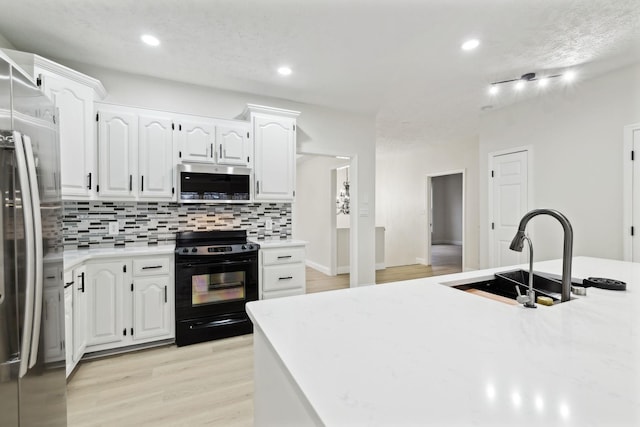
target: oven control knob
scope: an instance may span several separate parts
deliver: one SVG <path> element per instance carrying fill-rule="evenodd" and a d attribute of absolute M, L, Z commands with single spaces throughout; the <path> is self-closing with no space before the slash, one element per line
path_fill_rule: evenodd
<path fill-rule="evenodd" d="M 247 246 L 246 245 L 242 245 L 242 249 L 245 250 L 247 249 Z"/>
<path fill-rule="evenodd" d="M 253 245 L 249 245 L 248 248 L 249 249 L 251 250 L 255 247 Z"/>
<path fill-rule="evenodd" d="M 191 249 L 192 254 L 193 253 L 196 253 L 197 251 L 197 247 L 196 249 L 195 247 Z"/>
<path fill-rule="evenodd" d="M 188 251 L 187 247 L 186 249 L 185 247 L 182 251 L 183 253 L 187 253 Z"/>

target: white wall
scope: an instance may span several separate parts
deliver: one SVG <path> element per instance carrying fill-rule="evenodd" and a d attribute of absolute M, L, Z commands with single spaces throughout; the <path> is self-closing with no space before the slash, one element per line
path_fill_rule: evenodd
<path fill-rule="evenodd" d="M 69 61 L 57 60 L 63 64 L 101 80 L 108 93 L 107 102 L 185 113 L 224 118 L 233 118 L 240 114 L 248 102 L 301 111 L 298 121 L 297 151 L 306 153 L 353 156 L 352 174 L 358 177 L 352 188 L 352 204 L 359 213 L 357 234 L 357 245 L 352 251 L 352 259 L 357 268 L 351 275 L 352 285 L 375 284 L 374 220 L 375 192 L 375 117 L 347 112 L 320 106 L 300 103 L 279 99 L 192 85 L 138 75 L 131 74 Z"/>
<path fill-rule="evenodd" d="M 532 189 L 534 202 L 532 208 L 554 208 L 566 214 L 574 228 L 574 255 L 580 255 L 622 259 L 623 254 L 622 235 L 622 160 L 623 126 L 640 122 L 640 63 L 587 81 L 579 81 L 561 93 L 554 93 L 486 114 L 481 118 L 480 141 L 480 211 L 481 237 L 480 242 L 481 266 L 489 266 L 488 228 L 489 220 L 487 201 L 488 189 L 488 154 L 493 151 L 529 145 L 533 147 L 533 176 Z M 532 236 L 536 260 L 559 258 L 562 254 L 562 233 L 560 225 L 554 219 L 538 217 L 529 222 L 535 227 Z"/>
<path fill-rule="evenodd" d="M 376 158 L 377 165 L 376 186 L 376 215 L 377 225 L 385 227 L 385 262 L 387 267 L 392 266 L 416 264 L 416 259 L 426 259 L 426 234 L 428 230 L 426 219 L 426 175 L 457 170 L 465 170 L 466 174 L 465 202 L 466 212 L 464 220 L 466 237 L 465 248 L 465 269 L 478 268 L 478 183 L 476 177 L 478 173 L 478 142 L 475 137 L 464 141 L 452 141 L 447 144 L 430 144 L 416 145 L 409 148 L 402 148 L 402 142 L 384 141 L 378 148 Z"/>
<path fill-rule="evenodd" d="M 326 274 L 330 271 L 332 258 L 336 255 L 332 247 L 332 237 L 335 233 L 335 223 L 331 218 L 336 216 L 336 207 L 335 200 L 332 196 L 332 171 L 338 167 L 344 165 L 345 161 L 334 157 L 320 156 L 302 156 L 297 161 L 296 188 L 296 197 L 293 210 L 293 238 L 307 241 L 306 257 L 311 266 L 318 269 Z"/>
<path fill-rule="evenodd" d="M 463 195 L 462 188 L 463 182 L 461 173 L 434 177 L 432 179 L 432 244 L 462 244 L 462 223 L 463 219 L 462 210 L 462 199 Z"/>

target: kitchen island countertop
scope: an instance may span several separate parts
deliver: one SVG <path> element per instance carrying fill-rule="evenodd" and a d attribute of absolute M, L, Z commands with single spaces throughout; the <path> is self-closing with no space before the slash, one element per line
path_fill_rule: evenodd
<path fill-rule="evenodd" d="M 639 426 L 640 421 L 640 264 L 578 256 L 573 261 L 573 278 L 580 279 L 593 276 L 627 281 L 627 291 L 620 292 L 589 288 L 586 295 L 552 307 L 524 308 L 472 295 L 447 286 L 472 278 L 484 279 L 509 268 L 476 271 L 380 285 L 253 302 L 246 306 L 255 327 L 256 358 L 255 425 L 272 425 L 278 422 L 334 426 L 380 425 L 495 426 Z M 557 275 L 562 271 L 561 260 L 535 263 L 535 271 Z M 268 393 L 269 385 L 283 384 L 283 393 Z"/>

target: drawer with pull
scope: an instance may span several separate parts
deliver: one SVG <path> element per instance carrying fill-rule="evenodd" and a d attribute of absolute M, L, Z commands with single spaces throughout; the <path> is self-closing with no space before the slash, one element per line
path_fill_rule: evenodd
<path fill-rule="evenodd" d="M 133 258 L 133 277 L 159 275 L 166 275 L 170 273 L 171 261 L 171 257 L 167 256 L 168 257 Z"/>
<path fill-rule="evenodd" d="M 264 266 L 282 264 L 289 263 L 304 262 L 305 258 L 305 251 L 304 247 L 288 247 L 286 248 L 282 248 L 263 250 L 262 253 Z"/>
<path fill-rule="evenodd" d="M 263 270 L 264 275 L 263 278 L 262 291 L 265 292 L 290 289 L 301 289 L 301 293 L 304 293 L 305 285 L 305 265 L 300 263 L 289 265 L 279 265 L 264 267 Z"/>

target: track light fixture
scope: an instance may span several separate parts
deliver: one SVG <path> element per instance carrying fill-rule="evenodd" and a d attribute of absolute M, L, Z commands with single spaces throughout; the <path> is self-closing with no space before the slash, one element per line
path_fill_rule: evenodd
<path fill-rule="evenodd" d="M 563 73 L 556 74 L 539 77 L 533 72 L 523 74 L 520 78 L 509 79 L 490 83 L 489 93 L 493 95 L 498 94 L 498 85 L 515 82 L 517 82 L 515 86 L 516 90 L 522 90 L 527 82 L 537 81 L 542 88 L 549 83 L 549 79 L 560 77 L 564 77 L 564 80 L 571 81 L 576 74 L 570 70 Z"/>

